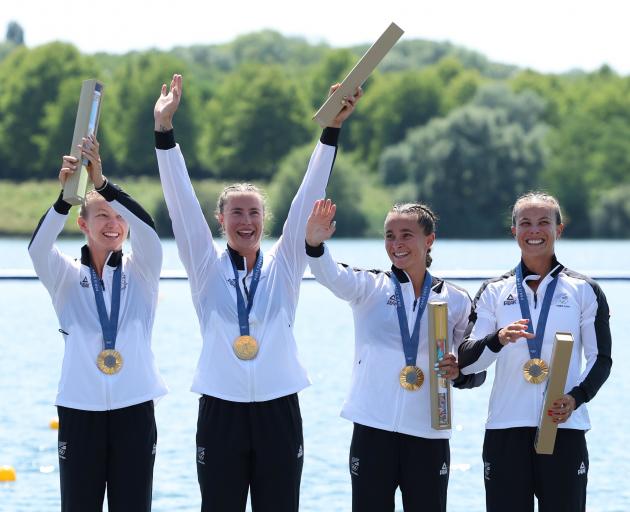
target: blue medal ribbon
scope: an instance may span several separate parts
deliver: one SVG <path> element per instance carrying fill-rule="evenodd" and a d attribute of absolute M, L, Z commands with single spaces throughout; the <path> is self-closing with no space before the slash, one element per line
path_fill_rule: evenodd
<path fill-rule="evenodd" d="M 413 331 L 410 335 L 401 285 L 396 275 L 392 272 L 391 278 L 395 286 L 396 306 L 406 363 L 407 366 L 416 366 L 416 362 L 419 342 L 420 321 L 426 307 L 430 293 L 432 281 L 432 277 L 428 271 L 425 271 L 424 280 L 420 298 L 418 304 L 418 310 L 414 325 Z"/>
<path fill-rule="evenodd" d="M 90 272 L 93 290 L 100 322 L 102 330 L 105 350 L 114 350 L 116 341 L 120 305 L 122 264 L 119 264 L 114 272 L 112 283 L 112 292 L 110 314 L 108 317 L 103 295 L 103 289 L 100 279 L 92 266 L 90 266 Z"/>
<path fill-rule="evenodd" d="M 540 359 L 545 329 L 552 300 L 556 286 L 558 281 L 556 277 L 552 277 L 552 281 L 548 285 L 544 297 L 539 317 L 536 328 L 536 334 L 535 338 L 527 340 L 529 350 L 530 358 L 535 359 Z M 534 333 L 533 324 L 528 302 L 523 283 L 523 278 L 522 265 L 519 263 L 515 269 L 517 293 L 522 317 L 529 320 L 527 327 L 528 333 Z"/>
<path fill-rule="evenodd" d="M 249 315 L 252 309 L 254 296 L 260 279 L 263 260 L 262 252 L 260 250 L 252 272 L 252 276 L 250 288 L 247 294 L 247 305 L 245 305 L 245 301 L 239 285 L 239 277 L 237 267 L 230 254 L 230 259 L 234 273 L 235 279 L 235 284 L 237 300 L 237 306 L 239 327 L 241 336 L 249 336 Z"/>

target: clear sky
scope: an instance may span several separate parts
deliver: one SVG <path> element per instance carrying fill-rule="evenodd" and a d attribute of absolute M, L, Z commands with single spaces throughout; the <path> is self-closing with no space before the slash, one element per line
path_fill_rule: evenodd
<path fill-rule="evenodd" d="M 630 74 L 630 3 L 626 0 L 407 0 L 354 1 L 328 0 L 219 0 L 115 0 L 93 1 L 63 0 L 59 1 L 5 0 L 0 11 L 0 30 L 4 32 L 9 21 L 16 20 L 24 29 L 27 46 L 35 46 L 54 40 L 69 41 L 86 53 L 101 51 L 118 53 L 155 47 L 163 49 L 194 44 L 211 44 L 231 41 L 239 35 L 269 28 L 287 35 L 304 37 L 311 42 L 326 42 L 334 46 L 373 42 L 392 20 L 405 30 L 404 38 L 420 38 L 439 41 L 449 41 L 483 53 L 492 60 L 548 72 L 561 72 L 577 68 L 589 71 L 607 63 L 620 73 Z"/>

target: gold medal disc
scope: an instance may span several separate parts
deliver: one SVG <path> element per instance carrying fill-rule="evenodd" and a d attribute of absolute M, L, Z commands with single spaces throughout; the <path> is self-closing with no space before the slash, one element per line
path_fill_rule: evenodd
<path fill-rule="evenodd" d="M 100 352 L 97 358 L 97 365 L 99 370 L 108 375 L 115 374 L 119 372 L 123 365 L 123 360 L 122 355 L 118 351 L 111 349 L 107 349 Z"/>
<path fill-rule="evenodd" d="M 247 335 L 243 335 L 238 337 L 233 344 L 233 348 L 236 355 L 239 359 L 245 360 L 249 360 L 253 359 L 257 356 L 258 350 L 258 344 L 256 340 L 252 337 Z"/>
<path fill-rule="evenodd" d="M 399 379 L 402 387 L 407 390 L 414 391 L 419 389 L 422 385 L 424 381 L 424 375 L 421 369 L 416 366 L 406 366 L 401 370 Z"/>
<path fill-rule="evenodd" d="M 532 358 L 525 363 L 523 367 L 523 374 L 526 381 L 533 384 L 538 384 L 544 382 L 547 378 L 549 374 L 549 368 L 547 364 L 544 360 L 537 358 Z"/>

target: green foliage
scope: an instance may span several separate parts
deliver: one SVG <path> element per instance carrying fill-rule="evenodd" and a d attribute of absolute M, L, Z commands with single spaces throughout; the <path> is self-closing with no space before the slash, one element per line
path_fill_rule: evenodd
<path fill-rule="evenodd" d="M 116 71 L 104 93 L 101 123 L 102 135 L 107 139 L 108 145 L 102 144 L 103 148 L 112 152 L 113 164 L 117 173 L 124 176 L 134 176 L 150 173 L 156 175 L 157 171 L 155 156 L 153 107 L 161 89 L 163 83 L 169 84 L 173 73 L 186 73 L 185 64 L 180 60 L 170 55 L 158 52 L 148 52 L 129 56 Z M 183 149 L 187 149 L 187 163 L 193 176 L 198 175 L 198 163 L 194 149 L 197 143 L 197 129 L 199 105 L 197 89 L 193 81 L 184 83 L 184 96 L 174 121 L 177 139 Z"/>
<path fill-rule="evenodd" d="M 210 101 L 206 111 L 207 122 L 202 135 L 199 151 L 201 162 L 212 171 L 213 177 L 246 180 L 268 179 L 274 174 L 281 159 L 291 148 L 304 143 L 311 136 L 306 99 L 296 84 L 286 79 L 280 67 L 249 64 L 227 78 Z"/>
<path fill-rule="evenodd" d="M 363 237 L 368 224 L 361 208 L 361 201 L 363 185 L 361 175 L 366 171 L 361 166 L 356 164 L 351 158 L 340 155 L 336 159 L 332 175 L 327 188 L 327 197 L 331 198 L 337 205 L 336 226 L 336 236 L 345 237 Z M 273 179 L 269 187 L 269 201 L 273 218 L 270 231 L 272 236 L 280 236 L 286 218 L 292 201 L 302 181 L 312 150 L 312 145 L 306 145 L 292 151 L 281 163 L 280 169 Z"/>
<path fill-rule="evenodd" d="M 591 213 L 592 233 L 595 237 L 602 238 L 630 238 L 630 184 L 625 184 L 617 188 L 607 190 L 601 194 L 595 203 Z"/>
<path fill-rule="evenodd" d="M 515 95 L 504 87 L 486 87 L 481 89 L 472 104 L 454 111 L 444 119 L 433 120 L 425 127 L 412 130 L 403 143 L 388 150 L 381 161 L 381 173 L 391 178 L 392 168 L 404 169 L 408 174 L 408 186 L 416 190 L 416 198 L 436 207 L 441 218 L 440 231 L 446 236 L 463 238 L 496 236 L 505 229 L 506 214 L 515 197 L 535 186 L 544 158 L 543 140 L 545 128 L 535 121 L 536 112 L 542 112 L 542 102 L 529 93 Z"/>
<path fill-rule="evenodd" d="M 21 46 L 0 63 L 0 81 L 3 85 L 0 91 L 0 172 L 1 178 L 21 179 L 50 177 L 59 166 L 61 155 L 67 153 L 72 136 L 76 111 L 76 102 L 73 109 L 68 95 L 75 94 L 77 99 L 81 80 L 97 74 L 88 58 L 82 56 L 73 46 L 60 43 L 53 43 L 29 50 Z M 65 108 L 65 112 L 60 112 L 60 106 Z"/>
<path fill-rule="evenodd" d="M 384 214 L 394 201 L 425 199 L 441 210 L 441 233 L 453 236 L 502 236 L 508 207 L 518 194 L 529 188 L 545 189 L 559 198 L 570 225 L 570 236 L 627 236 L 624 195 L 630 178 L 630 79 L 605 66 L 592 73 L 577 71 L 561 75 L 544 74 L 490 62 L 483 56 L 448 43 L 405 40 L 398 42 L 364 86 L 365 95 L 351 119 L 344 125 L 339 158 L 331 185 L 333 196 L 340 203 L 339 235 L 381 235 Z M 160 232 L 170 233 L 170 223 L 156 179 L 152 109 L 162 84 L 177 72 L 185 75 L 183 100 L 175 119 L 176 139 L 182 148 L 196 188 L 212 224 L 215 200 L 224 182 L 258 180 L 269 187 L 280 218 L 273 228 L 278 233 L 290 201 L 301 180 L 312 147 L 303 147 L 319 129 L 310 117 L 322 103 L 331 84 L 343 78 L 369 46 L 336 49 L 268 31 L 245 35 L 225 44 L 176 48 L 170 52 L 148 51 L 116 55 L 101 53 L 85 57 L 69 44 L 54 43 L 30 49 L 22 45 L 24 35 L 19 25 L 10 25 L 0 51 L 0 178 L 13 180 L 7 190 L 33 192 L 34 207 L 30 223 L 20 220 L 29 198 L 13 204 L 19 215 L 4 214 L 0 231 L 27 233 L 51 201 L 26 184 L 24 190 L 13 182 L 57 177 L 61 156 L 69 151 L 81 82 L 95 76 L 106 83 L 99 137 L 105 173 L 136 189 L 157 216 Z M 149 180 L 128 178 L 150 176 Z"/>
<path fill-rule="evenodd" d="M 12 21 L 8 23 L 6 35 L 6 41 L 12 43 L 16 45 L 24 45 L 24 32 L 22 27 L 16 21 Z"/>

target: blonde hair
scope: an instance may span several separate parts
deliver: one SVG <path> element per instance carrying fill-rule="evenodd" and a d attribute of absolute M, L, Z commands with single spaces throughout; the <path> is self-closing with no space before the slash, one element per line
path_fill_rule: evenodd
<path fill-rule="evenodd" d="M 91 189 L 86 195 L 82 203 L 81 204 L 79 212 L 79 216 L 86 219 L 88 214 L 88 205 L 96 199 L 100 198 L 104 199 L 102 195 L 94 189 Z"/>

